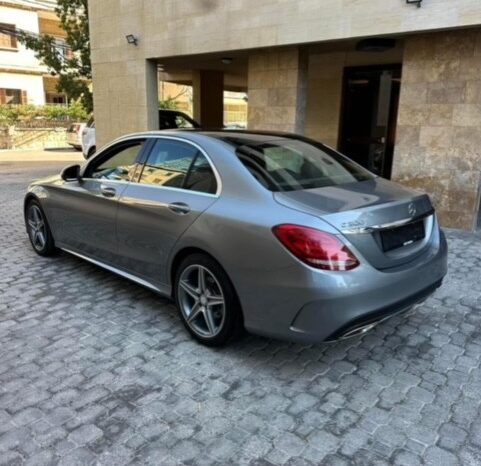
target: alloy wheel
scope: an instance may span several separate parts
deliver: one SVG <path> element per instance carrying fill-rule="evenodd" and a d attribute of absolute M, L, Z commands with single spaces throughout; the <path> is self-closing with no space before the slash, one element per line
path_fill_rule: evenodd
<path fill-rule="evenodd" d="M 47 230 L 45 221 L 42 212 L 38 206 L 33 204 L 28 208 L 27 217 L 28 229 L 31 240 L 34 247 L 37 251 L 41 251 L 45 248 L 47 241 Z"/>
<path fill-rule="evenodd" d="M 218 280 L 212 272 L 205 267 L 200 265 L 190 265 L 181 274 L 178 284 L 178 294 L 181 311 L 186 322 L 191 329 L 197 334 L 205 338 L 212 338 L 219 334 L 223 326 L 225 319 L 225 300 L 223 292 Z"/>

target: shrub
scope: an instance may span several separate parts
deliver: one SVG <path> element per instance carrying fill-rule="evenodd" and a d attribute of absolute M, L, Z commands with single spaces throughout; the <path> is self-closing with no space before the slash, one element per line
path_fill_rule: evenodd
<path fill-rule="evenodd" d="M 68 106 L 58 105 L 46 105 L 42 106 L 28 105 L 0 105 L 0 126 L 13 125 L 18 121 L 27 122 L 40 119 L 49 120 L 53 120 L 78 121 L 87 120 L 88 115 L 81 103 L 75 102 Z"/>

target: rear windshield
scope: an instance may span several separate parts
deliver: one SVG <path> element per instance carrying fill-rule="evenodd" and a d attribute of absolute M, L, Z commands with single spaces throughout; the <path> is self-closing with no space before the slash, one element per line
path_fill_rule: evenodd
<path fill-rule="evenodd" d="M 246 145 L 238 147 L 237 154 L 239 158 L 250 172 L 263 186 L 272 191 L 290 191 L 333 186 L 372 179 L 375 176 L 346 157 L 320 144 L 294 139 L 283 139 L 265 142 L 257 145 Z"/>

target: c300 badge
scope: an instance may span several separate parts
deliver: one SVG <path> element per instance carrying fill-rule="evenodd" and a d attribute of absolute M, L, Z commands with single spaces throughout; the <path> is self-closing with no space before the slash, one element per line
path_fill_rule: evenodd
<path fill-rule="evenodd" d="M 362 220 L 356 220 L 358 221 L 346 222 L 341 224 L 341 228 L 346 229 L 351 229 L 362 228 L 366 226 L 366 222 Z"/>

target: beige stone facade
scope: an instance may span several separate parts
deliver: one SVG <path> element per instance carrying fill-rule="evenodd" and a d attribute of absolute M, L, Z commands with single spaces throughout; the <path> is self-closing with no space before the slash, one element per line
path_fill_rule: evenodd
<path fill-rule="evenodd" d="M 351 68 L 379 69 L 379 93 L 372 102 L 380 111 L 368 142 L 370 163 L 381 145 L 394 144 L 390 176 L 403 183 L 429 192 L 434 199 L 443 225 L 471 229 L 478 216 L 481 156 L 478 150 L 481 115 L 481 3 L 477 0 L 424 0 L 420 9 L 401 0 L 163 0 L 104 0 L 90 3 L 95 112 L 99 145 L 125 133 L 157 128 L 158 76 L 165 80 L 194 86 L 194 113 L 211 122 L 220 122 L 220 94 L 222 90 L 244 91 L 248 94 L 249 128 L 300 132 L 343 150 L 355 137 L 347 133 L 349 114 L 346 99 L 364 85 L 363 79 L 346 80 Z M 381 53 L 357 50 L 361 39 L 381 36 L 394 39 L 396 44 Z M 383 74 L 382 66 L 403 68 L 401 77 Z M 138 39 L 138 46 L 127 45 L 126 34 L 134 34 Z M 382 115 L 389 126 L 384 135 L 378 132 Z M 390 99 L 389 115 L 381 109 L 381 103 Z M 209 101 L 216 107 L 204 113 Z"/>
<path fill-rule="evenodd" d="M 297 48 L 279 51 L 273 51 L 250 55 L 248 64 L 249 114 L 248 118 L 249 128 L 256 129 L 305 133 L 305 114 L 307 82 L 307 56 Z"/>
<path fill-rule="evenodd" d="M 442 224 L 448 226 L 470 228 L 478 205 L 478 193 L 481 177 L 481 29 L 415 36 L 406 41 L 403 64 L 403 83 L 400 104 L 394 176 L 399 182 L 430 192 L 437 206 Z"/>

